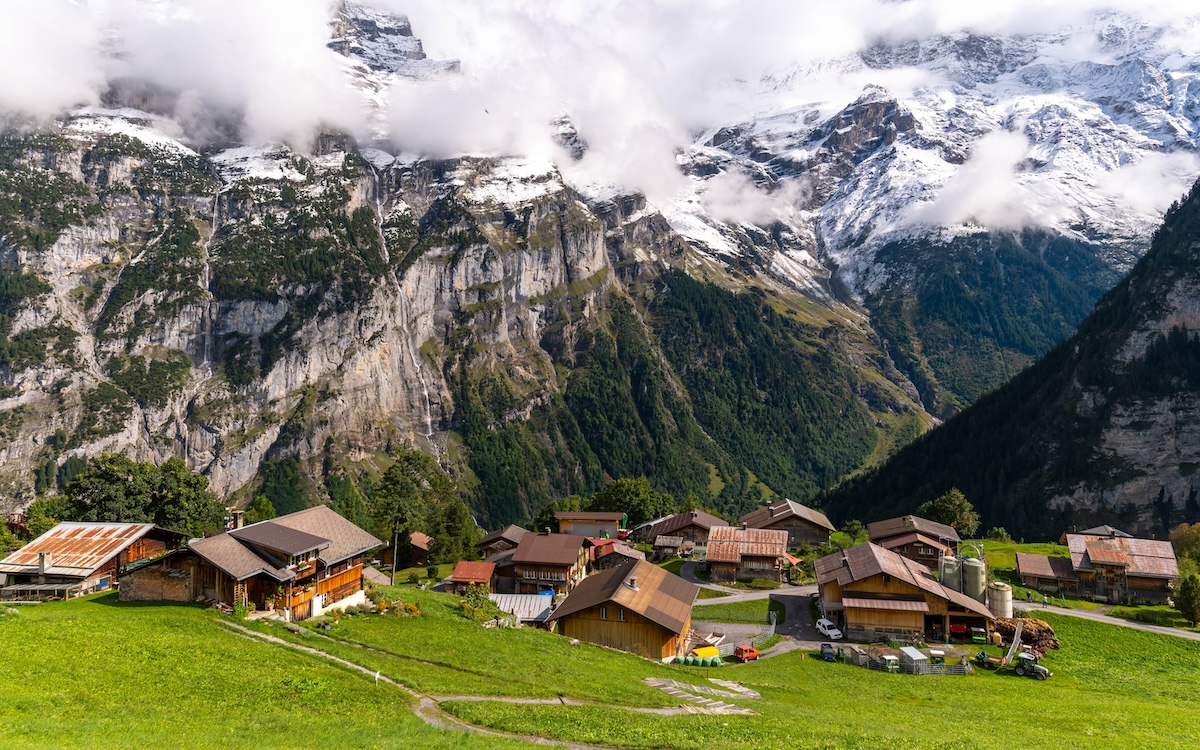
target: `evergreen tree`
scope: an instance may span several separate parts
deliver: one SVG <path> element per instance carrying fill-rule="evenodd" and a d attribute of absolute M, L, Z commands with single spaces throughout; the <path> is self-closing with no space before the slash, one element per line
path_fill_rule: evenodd
<path fill-rule="evenodd" d="M 1176 607 L 1188 622 L 1194 627 L 1200 622 L 1200 576 L 1193 574 L 1183 579 L 1179 592 L 1175 599 Z"/>

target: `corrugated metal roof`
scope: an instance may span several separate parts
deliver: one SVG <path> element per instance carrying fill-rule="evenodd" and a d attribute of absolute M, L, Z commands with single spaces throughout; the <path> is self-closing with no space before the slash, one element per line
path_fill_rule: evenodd
<path fill-rule="evenodd" d="M 1086 544 L 1088 557 L 1093 564 L 1099 564 L 1123 566 L 1127 567 L 1131 564 L 1129 558 L 1123 550 L 1110 548 L 1106 545 L 1093 542 Z"/>
<path fill-rule="evenodd" d="M 871 541 L 877 543 L 888 538 L 917 531 L 939 539 L 945 539 L 956 543 L 960 541 L 960 537 L 956 530 L 951 526 L 912 515 L 907 515 L 868 524 L 867 529 Z"/>
<path fill-rule="evenodd" d="M 845 608 L 852 608 L 897 611 L 930 612 L 929 607 L 925 600 L 883 599 L 866 598 L 851 596 L 847 594 L 842 597 L 842 603 Z"/>
<path fill-rule="evenodd" d="M 674 536 L 660 535 L 655 538 L 654 545 L 656 547 L 679 547 L 683 545 L 683 537 L 679 536 Z"/>
<path fill-rule="evenodd" d="M 796 517 L 832 532 L 835 528 L 825 515 L 821 512 L 788 499 L 784 499 L 755 510 L 739 518 L 739 524 L 743 524 L 750 528 L 762 528 L 791 517 Z"/>
<path fill-rule="evenodd" d="M 818 559 L 814 564 L 819 585 L 836 582 L 843 587 L 854 582 L 864 580 L 883 573 L 990 619 L 995 618 L 983 604 L 962 593 L 942 586 L 924 565 L 869 542 Z"/>
<path fill-rule="evenodd" d="M 101 567 L 111 559 L 154 528 L 153 524 L 62 522 L 5 558 L 0 564 L 0 573 L 37 573 L 40 553 L 50 554 L 50 567 L 46 573 L 53 575 L 87 575 Z"/>
<path fill-rule="evenodd" d="M 554 611 L 549 619 L 558 619 L 610 601 L 638 614 L 675 633 L 683 633 L 690 618 L 692 607 L 700 587 L 645 561 L 635 561 L 589 576 L 575 586 L 567 597 Z"/>
<path fill-rule="evenodd" d="M 500 610 L 514 615 L 523 622 L 532 622 L 539 623 L 543 622 L 549 617 L 554 597 L 548 596 L 525 594 L 490 594 L 489 597 Z"/>
<path fill-rule="evenodd" d="M 1121 553 L 1128 562 L 1126 574 L 1131 576 L 1161 578 L 1172 578 L 1178 576 L 1178 564 L 1170 541 L 1119 537 L 1100 537 L 1072 533 L 1065 536 L 1070 551 L 1072 567 L 1078 572 L 1091 572 L 1095 570 L 1091 553 L 1094 549 L 1104 559 L 1096 561 L 1102 564 L 1122 564 L 1115 562 L 1104 563 L 1104 560 L 1116 560 L 1114 553 Z"/>
<path fill-rule="evenodd" d="M 735 527 L 714 527 L 710 532 L 706 555 L 706 559 L 711 562 L 740 562 L 743 557 L 763 557 L 782 558 L 786 553 L 788 535 L 787 531 L 755 528 L 744 529 Z"/>
<path fill-rule="evenodd" d="M 495 569 L 495 564 L 487 562 L 458 561 L 450 578 L 451 582 L 462 583 L 489 583 Z"/>

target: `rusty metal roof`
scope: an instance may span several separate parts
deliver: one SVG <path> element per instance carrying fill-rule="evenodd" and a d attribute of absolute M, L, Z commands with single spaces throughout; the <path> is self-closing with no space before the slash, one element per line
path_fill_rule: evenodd
<path fill-rule="evenodd" d="M 1072 568 L 1070 559 L 1061 557 L 1052 557 L 1018 552 L 1015 556 L 1019 574 L 1034 576 L 1041 578 L 1050 578 L 1073 581 L 1078 579 Z"/>
<path fill-rule="evenodd" d="M 632 561 L 587 577 L 574 587 L 567 597 L 554 611 L 549 619 L 554 620 L 609 602 L 622 606 L 677 634 L 685 632 L 699 587 L 657 566 L 644 561 Z"/>
<path fill-rule="evenodd" d="M 782 559 L 786 552 L 788 536 L 787 531 L 755 528 L 745 529 L 733 527 L 715 527 L 710 530 L 709 542 L 706 553 L 706 559 L 711 562 L 726 562 L 739 563 L 743 557 L 769 557 Z"/>
<path fill-rule="evenodd" d="M 739 518 L 739 524 L 743 524 L 750 528 L 764 528 L 785 519 L 795 517 L 832 532 L 835 528 L 825 515 L 821 512 L 790 500 L 785 499 L 755 510 Z"/>
<path fill-rule="evenodd" d="M 819 585 L 835 582 L 841 587 L 879 575 L 884 574 L 993 620 L 995 616 L 981 603 L 964 594 L 942 586 L 926 566 L 869 542 L 817 559 L 814 564 Z M 842 595 L 863 597 L 864 591 L 852 591 Z"/>
<path fill-rule="evenodd" d="M 48 575 L 88 575 L 101 567 L 116 555 L 156 527 L 152 524 L 62 522 L 16 551 L 0 562 L 0 573 L 37 573 L 40 553 L 50 554 Z"/>
<path fill-rule="evenodd" d="M 1072 567 L 1078 572 L 1091 572 L 1095 570 L 1094 563 L 1113 565 L 1127 565 L 1126 574 L 1132 576 L 1158 578 L 1172 578 L 1178 576 L 1178 564 L 1170 541 L 1120 537 L 1101 537 L 1072 533 L 1065 536 L 1070 551 Z"/>
<path fill-rule="evenodd" d="M 457 563 L 450 577 L 451 582 L 462 583 L 489 583 L 495 570 L 495 564 L 488 562 L 475 562 L 462 560 Z"/>

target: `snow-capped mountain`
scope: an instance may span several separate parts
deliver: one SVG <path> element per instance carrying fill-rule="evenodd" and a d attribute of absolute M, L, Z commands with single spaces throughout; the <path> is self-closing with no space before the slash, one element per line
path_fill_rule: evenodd
<path fill-rule="evenodd" d="M 430 60 L 406 19 L 359 1 L 337 4 L 318 55 L 340 73 L 363 114 L 361 132 L 326 129 L 304 144 L 238 138 L 237 106 L 206 112 L 193 93 L 117 78 L 98 104 L 70 110 L 41 132 L 8 132 L 1 145 L 0 268 L 13 295 L 0 296 L 0 333 L 16 344 L 0 348 L 0 481 L 23 503 L 67 457 L 123 448 L 142 458 L 184 457 L 226 494 L 251 491 L 282 462 L 293 461 L 318 493 L 397 440 L 418 444 L 476 476 L 489 521 L 518 520 L 551 496 L 591 489 L 605 477 L 644 472 L 676 493 L 708 494 L 731 512 L 773 490 L 801 497 L 882 456 L 1000 382 L 1067 335 L 1097 297 L 1142 253 L 1164 206 L 1194 178 L 1200 141 L 1200 62 L 1175 50 L 1162 30 L 1125 15 L 1098 14 L 1087 27 L 1034 36 L 952 35 L 912 42 L 875 44 L 852 55 L 802 64 L 749 83 L 745 115 L 701 129 L 666 161 L 669 189 L 643 191 L 594 168 L 602 132 L 567 109 L 542 124 L 556 148 L 429 156 L 393 129 L 406 101 L 395 93 L 467 81 L 474 72 L 459 62 Z M 841 99 L 808 95 L 838 77 L 866 82 Z M 461 112 L 500 132 L 508 121 L 473 105 Z M 517 485 L 501 470 L 517 453 L 525 463 Z M 794 347 L 801 359 L 776 362 L 771 356 Z M 677 273 L 711 284 L 693 290 Z M 766 361 L 785 373 L 756 371 Z"/>

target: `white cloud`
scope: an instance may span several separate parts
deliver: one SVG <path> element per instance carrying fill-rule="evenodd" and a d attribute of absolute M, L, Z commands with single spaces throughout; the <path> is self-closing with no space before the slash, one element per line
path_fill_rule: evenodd
<path fill-rule="evenodd" d="M 1101 179 L 1101 192 L 1113 198 L 1117 204 L 1131 209 L 1136 212 L 1151 215 L 1164 212 L 1171 202 L 1182 197 L 1200 172 L 1200 158 L 1190 153 L 1174 153 L 1170 154 L 1149 154 L 1138 161 L 1118 168 L 1103 175 Z"/>
<path fill-rule="evenodd" d="M 70 3 L 41 0 L 7 0 L 0 3 L 0 113 L 45 119 L 75 105 L 95 102 L 105 78 L 100 63 L 100 30 L 88 9 Z"/>

